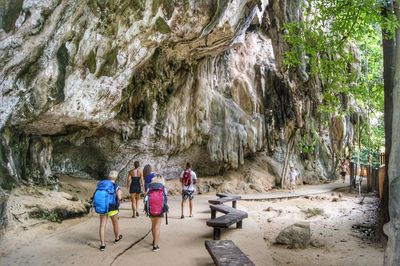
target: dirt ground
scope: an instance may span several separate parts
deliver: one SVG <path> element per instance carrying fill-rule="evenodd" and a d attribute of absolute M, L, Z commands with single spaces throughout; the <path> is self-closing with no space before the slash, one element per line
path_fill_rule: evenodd
<path fill-rule="evenodd" d="M 372 195 L 365 198 L 362 205 L 356 193 L 341 192 L 327 193 L 292 199 L 265 201 L 240 201 L 237 207 L 248 212 L 250 217 L 243 222 L 243 229 L 239 230 L 234 228 L 222 231 L 222 239 L 230 239 L 258 265 L 349 265 L 354 266 L 383 265 L 383 248 L 380 244 L 373 241 L 378 200 Z M 110 265 L 114 257 L 128 247 L 132 243 L 145 236 L 150 226 L 149 219 L 143 215 L 136 219 L 130 219 L 130 202 L 125 202 L 121 207 L 120 225 L 124 238 L 120 245 L 109 243 L 106 252 L 98 251 L 98 217 L 93 213 L 85 217 L 66 220 L 61 223 L 54 223 L 44 220 L 29 220 L 30 226 L 16 227 L 2 236 L 0 243 L 0 265 Z M 212 265 L 212 261 L 204 247 L 204 241 L 212 238 L 212 229 L 204 224 L 210 216 L 208 200 L 215 195 L 196 195 L 194 218 L 179 220 L 180 199 L 179 195 L 170 197 L 170 224 L 162 227 L 161 251 L 155 256 L 150 250 L 151 237 L 149 236 L 118 258 L 113 265 L 123 265 L 127 264 L 138 265 Z M 290 249 L 286 246 L 274 244 L 276 236 L 286 227 L 295 223 L 306 221 L 311 222 L 312 242 L 307 249 Z M 95 185 L 94 181 L 64 177 L 61 181 L 61 190 L 84 201 L 92 195 Z M 112 237 L 111 225 L 107 226 L 107 236 L 111 243 Z"/>
<path fill-rule="evenodd" d="M 381 244 L 373 241 L 376 221 L 377 199 L 373 196 L 366 197 L 361 205 L 357 194 L 340 192 L 341 198 L 337 192 L 317 195 L 304 198 L 258 202 L 254 201 L 241 202 L 247 209 L 251 217 L 256 220 L 260 228 L 264 233 L 263 237 L 268 248 L 272 253 L 273 259 L 276 265 L 349 265 L 355 266 L 382 265 L 383 261 L 384 249 Z M 290 249 L 286 246 L 274 244 L 277 236 L 282 229 L 297 222 L 308 221 L 311 226 L 312 242 L 310 247 L 305 249 Z"/>

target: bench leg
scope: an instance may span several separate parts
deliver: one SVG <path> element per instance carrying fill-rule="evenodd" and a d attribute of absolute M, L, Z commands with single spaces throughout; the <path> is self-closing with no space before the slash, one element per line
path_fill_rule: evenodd
<path fill-rule="evenodd" d="M 236 201 L 232 201 L 232 208 L 236 208 Z"/>
<path fill-rule="evenodd" d="M 211 210 L 211 219 L 215 219 L 216 217 L 216 210 Z"/>
<path fill-rule="evenodd" d="M 237 222 L 236 227 L 237 228 L 241 229 L 242 227 L 242 221 L 238 221 L 240 222 Z"/>
<path fill-rule="evenodd" d="M 214 228 L 213 235 L 213 240 L 220 240 L 221 229 L 219 228 Z"/>

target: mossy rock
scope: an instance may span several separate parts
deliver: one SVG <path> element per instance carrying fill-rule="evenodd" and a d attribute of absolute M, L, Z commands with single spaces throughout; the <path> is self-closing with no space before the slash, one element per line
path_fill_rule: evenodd
<path fill-rule="evenodd" d="M 167 23 L 166 24 L 165 20 L 160 17 L 158 17 L 154 25 L 154 30 L 164 34 L 167 34 L 171 32 L 171 30 Z"/>
<path fill-rule="evenodd" d="M 85 62 L 85 66 L 88 68 L 91 73 L 95 73 L 96 69 L 96 55 L 94 50 L 91 50 Z"/>
<path fill-rule="evenodd" d="M 9 1 L 5 0 L 1 0 L 3 1 L 0 1 L 0 28 L 2 28 L 5 32 L 9 32 L 15 29 L 15 23 L 19 16 L 23 6 L 23 0 L 13 0 Z"/>
<path fill-rule="evenodd" d="M 160 6 L 162 6 L 167 19 L 170 19 L 172 16 L 175 6 L 175 1 L 171 0 L 153 0 L 152 5 L 152 12 L 153 16 L 156 15 L 157 12 Z"/>
<path fill-rule="evenodd" d="M 114 47 L 106 54 L 103 62 L 101 65 L 99 70 L 96 76 L 98 77 L 103 76 L 113 76 L 116 72 L 116 63 L 117 59 L 118 51 L 117 47 Z"/>

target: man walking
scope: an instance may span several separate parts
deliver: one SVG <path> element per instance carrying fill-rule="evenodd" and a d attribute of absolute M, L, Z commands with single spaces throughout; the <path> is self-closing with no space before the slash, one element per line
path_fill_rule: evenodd
<path fill-rule="evenodd" d="M 288 177 L 290 188 L 290 192 L 294 192 L 295 190 L 296 180 L 298 176 L 298 173 L 294 167 L 294 165 L 292 164 L 290 164 L 290 168 L 288 173 Z"/>
<path fill-rule="evenodd" d="M 184 204 L 186 200 L 189 200 L 189 210 L 190 212 L 189 217 L 193 217 L 193 205 L 192 201 L 194 197 L 195 188 L 194 184 L 195 185 L 197 181 L 197 177 L 195 172 L 191 170 L 191 163 L 187 162 L 185 170 L 181 173 L 180 180 L 182 184 L 182 192 L 181 213 L 181 219 L 184 219 Z"/>

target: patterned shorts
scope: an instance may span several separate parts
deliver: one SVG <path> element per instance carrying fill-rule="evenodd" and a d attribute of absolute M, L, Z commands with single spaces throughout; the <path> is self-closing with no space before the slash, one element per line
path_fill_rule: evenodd
<path fill-rule="evenodd" d="M 186 199 L 192 200 L 194 197 L 194 191 L 186 190 L 182 190 L 182 199 L 184 200 L 188 200 Z"/>

